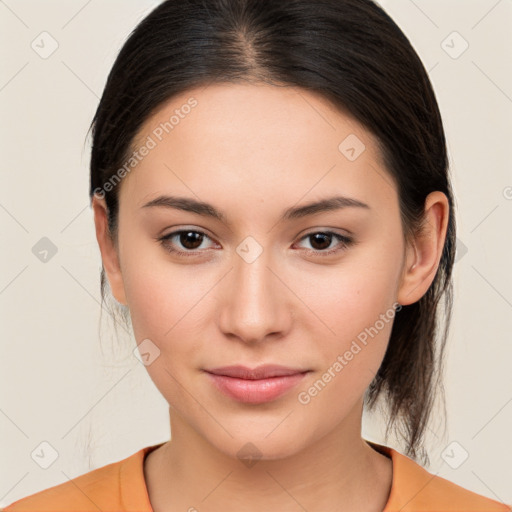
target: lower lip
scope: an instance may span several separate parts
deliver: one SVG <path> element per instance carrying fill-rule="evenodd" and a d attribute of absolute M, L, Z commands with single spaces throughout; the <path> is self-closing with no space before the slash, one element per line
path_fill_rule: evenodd
<path fill-rule="evenodd" d="M 215 386 L 226 395 L 241 402 L 255 404 L 263 403 L 271 401 L 281 396 L 299 383 L 303 379 L 307 372 L 284 376 L 253 380 L 230 377 L 210 373 L 206 372 L 212 380 Z"/>

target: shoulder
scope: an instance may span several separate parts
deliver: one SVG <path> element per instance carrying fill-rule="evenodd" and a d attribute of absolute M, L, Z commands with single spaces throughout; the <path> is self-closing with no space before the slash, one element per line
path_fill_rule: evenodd
<path fill-rule="evenodd" d="M 144 448 L 122 460 L 101 467 L 62 483 L 17 500 L 1 510 L 6 512 L 90 512 L 100 510 L 104 512 L 116 512 L 133 510 L 131 500 L 139 500 L 136 506 L 144 502 L 146 489 L 143 474 L 143 457 L 148 448 Z M 140 511 L 147 509 L 140 507 Z"/>
<path fill-rule="evenodd" d="M 399 510 L 403 512 L 499 512 L 512 512 L 512 506 L 483 496 L 468 490 L 446 479 L 431 473 L 410 458 L 390 448 L 375 444 L 392 458 L 393 464 L 393 480 L 392 487 L 388 502 L 384 512 L 394 512 Z"/>
<path fill-rule="evenodd" d="M 73 511 L 98 510 L 104 510 L 99 502 L 103 501 L 103 496 L 117 487 L 120 461 L 94 470 L 65 482 L 20 499 L 3 509 L 6 512 L 16 512 L 20 511 L 27 512 L 59 511 L 70 510 L 69 505 L 73 504 Z"/>

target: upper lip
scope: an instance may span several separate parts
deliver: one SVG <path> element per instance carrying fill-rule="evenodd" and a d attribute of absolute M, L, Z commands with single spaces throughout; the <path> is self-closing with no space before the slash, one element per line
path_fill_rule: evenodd
<path fill-rule="evenodd" d="M 297 374 L 306 372 L 307 370 L 287 367 L 279 365 L 268 364 L 259 366 L 253 369 L 240 365 L 219 367 L 207 370 L 208 373 L 236 378 L 251 380 L 263 379 L 267 378 Z"/>

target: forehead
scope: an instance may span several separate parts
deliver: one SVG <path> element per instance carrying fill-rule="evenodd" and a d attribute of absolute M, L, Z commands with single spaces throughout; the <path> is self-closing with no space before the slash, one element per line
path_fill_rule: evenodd
<path fill-rule="evenodd" d="M 229 135 L 235 149 L 251 149 L 252 145 L 265 141 L 271 146 L 278 145 L 283 141 L 297 144 L 305 139 L 315 142 L 316 136 L 326 137 L 328 132 L 331 136 L 325 143 L 334 142 L 344 134 L 356 134 L 371 146 L 374 141 L 370 134 L 365 131 L 355 119 L 320 95 L 297 87 L 281 85 L 217 83 L 191 89 L 172 98 L 159 107 L 142 125 L 134 140 L 133 146 L 141 145 L 147 135 L 152 135 L 159 141 L 171 134 L 176 138 L 181 135 L 189 137 L 194 133 L 200 138 L 206 136 L 218 138 Z M 235 144 L 242 141 L 246 142 L 245 148 L 241 148 Z"/>
<path fill-rule="evenodd" d="M 192 89 L 171 99 L 145 121 L 134 140 L 133 149 L 150 147 L 123 181 L 123 194 L 140 204 L 162 192 L 165 187 L 200 197 L 215 194 L 220 197 L 227 195 L 233 203 L 239 202 L 242 206 L 247 198 L 263 200 L 270 197 L 278 199 L 285 195 L 297 200 L 308 194 L 316 195 L 325 191 L 351 194 L 366 202 L 371 193 L 385 193 L 390 197 L 394 194 L 393 185 L 382 164 L 381 157 L 374 137 L 350 116 L 336 108 L 320 95 L 294 87 L 246 84 L 213 84 Z M 383 185 L 391 189 L 383 191 Z"/>

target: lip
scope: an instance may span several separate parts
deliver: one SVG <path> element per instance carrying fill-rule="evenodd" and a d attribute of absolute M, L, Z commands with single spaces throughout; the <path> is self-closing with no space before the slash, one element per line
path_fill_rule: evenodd
<path fill-rule="evenodd" d="M 299 383 L 310 370 L 306 370 L 275 365 L 264 365 L 251 369 L 240 365 L 215 368 L 205 371 L 217 389 L 229 397 L 241 402 L 255 404 L 268 402 L 277 399 Z"/>
<path fill-rule="evenodd" d="M 206 371 L 213 374 L 242 379 L 252 380 L 261 379 L 265 379 L 273 377 L 286 376 L 302 373 L 309 370 L 286 367 L 281 365 L 271 364 L 265 364 L 252 369 L 242 365 L 234 365 L 215 368 Z"/>

